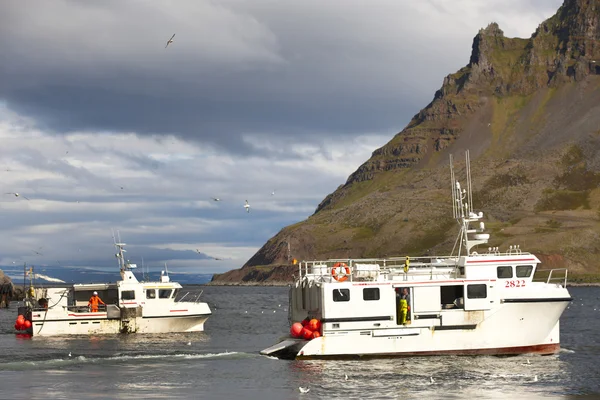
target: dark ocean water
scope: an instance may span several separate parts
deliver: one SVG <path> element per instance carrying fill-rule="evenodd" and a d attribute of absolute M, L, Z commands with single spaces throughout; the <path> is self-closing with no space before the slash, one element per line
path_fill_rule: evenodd
<path fill-rule="evenodd" d="M 273 344 L 288 331 L 287 312 L 287 287 L 192 287 L 190 291 L 204 290 L 202 299 L 211 305 L 213 312 L 202 333 L 158 335 L 120 335 L 46 338 L 42 337 L 26 338 L 15 335 L 12 327 L 16 316 L 16 302 L 8 310 L 0 309 L 0 399 L 130 399 L 134 398 L 245 399 L 375 398 L 382 399 L 523 399 L 600 398 L 600 288 L 579 287 L 570 289 L 574 299 L 561 320 L 562 351 L 555 356 L 477 357 L 428 357 L 357 361 L 284 361 L 258 355 L 260 350 Z M 306 395 L 299 392 L 300 386 L 311 389 Z"/>

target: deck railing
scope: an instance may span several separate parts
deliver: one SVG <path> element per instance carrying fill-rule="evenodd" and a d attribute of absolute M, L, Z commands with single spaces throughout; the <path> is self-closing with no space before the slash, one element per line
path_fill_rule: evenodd
<path fill-rule="evenodd" d="M 332 268 L 337 264 L 348 267 L 349 271 L 348 280 L 353 281 L 357 275 L 362 273 L 367 275 L 371 272 L 378 274 L 392 274 L 398 276 L 408 276 L 409 274 L 405 271 L 406 257 L 396 257 L 383 259 L 379 258 L 365 259 L 332 259 L 320 261 L 303 261 L 298 264 L 298 271 L 299 277 L 308 276 L 332 277 Z M 428 276 L 447 275 L 448 271 L 441 271 L 436 269 L 441 268 L 453 268 L 458 266 L 458 257 L 417 257 L 408 259 L 408 268 L 411 276 Z M 375 265 L 379 266 L 378 270 L 361 269 L 357 267 L 357 263 L 362 266 Z"/>
<path fill-rule="evenodd" d="M 566 287 L 567 284 L 568 272 L 567 268 L 558 268 L 554 269 L 546 269 L 536 270 L 536 276 L 534 276 L 533 281 L 540 282 L 544 282 L 544 278 L 546 278 L 545 281 L 546 284 L 562 284 L 563 287 Z M 541 272 L 541 276 L 537 274 Z"/>

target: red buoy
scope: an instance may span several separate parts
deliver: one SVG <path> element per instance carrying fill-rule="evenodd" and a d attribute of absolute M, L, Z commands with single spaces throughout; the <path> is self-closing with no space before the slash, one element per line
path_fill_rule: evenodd
<path fill-rule="evenodd" d="M 298 322 L 297 322 L 291 325 L 290 332 L 291 336 L 297 338 L 301 337 L 301 335 L 303 328 L 302 324 Z"/>
<path fill-rule="evenodd" d="M 308 318 L 305 318 L 301 323 L 303 327 L 307 327 L 310 321 Z"/>
<path fill-rule="evenodd" d="M 31 321 L 27 320 L 25 320 L 23 325 L 23 329 L 26 329 L 24 330 L 30 329 L 32 324 L 31 325 Z"/>
<path fill-rule="evenodd" d="M 302 337 L 307 340 L 313 339 L 312 338 L 313 332 L 309 329 L 307 328 L 303 328 L 302 331 Z"/>
<path fill-rule="evenodd" d="M 19 324 L 15 323 L 14 327 L 16 331 L 17 329 L 18 331 L 21 330 Z"/>
<path fill-rule="evenodd" d="M 24 321 L 25 319 L 24 315 L 20 314 L 19 314 L 17 318 L 17 321 Z"/>
<path fill-rule="evenodd" d="M 315 338 L 317 338 L 321 336 L 321 335 L 318 331 L 314 331 L 312 335 L 313 340 Z"/>
<path fill-rule="evenodd" d="M 321 325 L 320 321 L 316 319 L 311 319 L 309 323 L 308 328 L 312 330 L 313 331 L 320 331 Z"/>

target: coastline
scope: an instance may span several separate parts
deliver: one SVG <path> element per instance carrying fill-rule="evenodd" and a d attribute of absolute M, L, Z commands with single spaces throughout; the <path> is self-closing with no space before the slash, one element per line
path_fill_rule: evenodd
<path fill-rule="evenodd" d="M 211 282 L 213 281 L 203 284 L 206 286 L 270 286 L 283 287 L 290 286 L 293 282 L 280 281 L 266 282 L 262 281 L 246 282 Z"/>
<path fill-rule="evenodd" d="M 600 287 L 600 282 L 579 283 L 575 282 L 573 283 L 567 282 L 567 287 Z"/>

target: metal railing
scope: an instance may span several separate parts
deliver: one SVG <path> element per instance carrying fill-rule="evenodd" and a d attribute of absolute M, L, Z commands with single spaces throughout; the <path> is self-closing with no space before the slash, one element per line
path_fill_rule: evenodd
<path fill-rule="evenodd" d="M 356 275 L 361 273 L 390 274 L 400 276 L 412 275 L 427 276 L 447 275 L 449 271 L 441 271 L 436 269 L 441 268 L 455 268 L 452 274 L 457 275 L 459 257 L 419 257 L 409 258 L 408 273 L 405 270 L 406 257 L 393 257 L 395 258 L 349 259 L 332 259 L 320 261 L 303 261 L 298 264 L 298 273 L 300 278 L 307 276 L 327 277 L 332 278 L 332 269 L 337 265 L 349 268 L 348 280 L 352 281 L 357 278 Z M 380 269 L 361 269 L 356 266 L 358 264 L 365 265 L 378 265 Z M 342 269 L 342 276 L 344 272 Z"/>
<path fill-rule="evenodd" d="M 563 287 L 566 287 L 567 284 L 568 272 L 567 268 L 556 268 L 554 269 L 541 269 L 536 270 L 536 274 L 540 273 L 544 276 L 534 276 L 533 281 L 538 282 L 544 282 L 544 277 L 547 272 L 547 276 L 545 282 L 547 284 L 562 284 Z"/>

